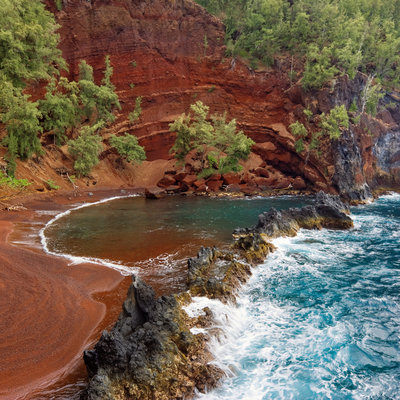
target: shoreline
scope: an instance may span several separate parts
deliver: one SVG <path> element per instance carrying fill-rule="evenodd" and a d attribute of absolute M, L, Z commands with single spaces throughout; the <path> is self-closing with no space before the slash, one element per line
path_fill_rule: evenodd
<path fill-rule="evenodd" d="M 117 293 L 122 291 L 124 297 L 129 283 L 127 279 L 118 272 L 100 264 L 84 263 L 71 267 L 69 261 L 63 257 L 46 254 L 43 249 L 28 248 L 28 246 L 12 244 L 9 240 L 10 235 L 14 233 L 18 223 L 32 220 L 37 210 L 41 209 L 62 211 L 65 207 L 84 201 L 92 202 L 122 191 L 113 189 L 100 189 L 100 190 L 75 193 L 56 193 L 50 197 L 45 195 L 21 196 L 13 200 L 19 202 L 24 201 L 26 209 L 16 212 L 3 210 L 0 214 L 0 282 L 0 352 L 2 356 L 2 364 L 0 368 L 0 399 L 17 399 L 41 397 L 42 392 L 66 380 L 79 369 L 86 375 L 82 358 L 83 351 L 89 347 L 98 339 L 102 330 L 114 322 L 120 310 L 120 303 L 116 310 L 112 304 L 114 298 L 120 298 L 121 304 L 124 298 Z"/>
<path fill-rule="evenodd" d="M 61 192 L 48 196 L 44 194 L 27 197 L 26 205 L 28 209 L 19 212 L 3 211 L 0 217 L 0 260 L 6 267 L 8 273 L 24 275 L 23 281 L 33 282 L 41 288 L 29 297 L 15 295 L 2 300 L 3 306 L 7 301 L 13 312 L 12 318 L 2 317 L 3 321 L 11 321 L 0 331 L 5 338 L 0 346 L 2 353 L 7 352 L 16 356 L 2 359 L 7 368 L 1 367 L 0 390 L 0 397 L 6 399 L 34 398 L 49 389 L 59 387 L 58 383 L 64 381 L 78 370 L 83 368 L 82 352 L 96 342 L 102 330 L 114 323 L 119 313 L 130 279 L 121 275 L 120 271 L 113 270 L 106 266 L 92 262 L 79 264 L 78 268 L 70 268 L 68 260 L 59 255 L 46 254 L 44 249 L 29 249 L 22 245 L 13 245 L 8 240 L 17 223 L 32 218 L 36 211 L 44 206 L 48 210 L 60 210 L 61 213 L 78 207 L 70 207 L 82 202 L 89 202 L 88 206 L 100 201 L 110 201 L 112 197 L 125 197 L 130 194 L 142 193 L 141 189 L 128 189 L 98 188 L 100 189 L 75 192 Z M 29 329 L 12 331 L 14 321 L 21 319 L 28 326 L 31 319 L 36 330 Z M 51 331 L 42 330 L 36 326 L 47 316 L 53 316 Z M 0 289 L 11 291 L 8 285 L 12 279 L 0 271 Z M 110 298 L 118 297 L 120 301 L 119 306 L 112 309 Z M 36 308 L 36 301 L 45 306 L 47 314 L 43 315 L 43 308 Z M 68 300 L 67 304 L 58 304 L 62 294 Z M 36 338 L 46 336 L 46 343 L 37 343 Z M 14 346 L 8 346 L 7 337 L 12 337 Z M 27 361 L 23 351 L 28 350 L 30 357 Z M 34 312 L 25 313 L 27 307 L 33 308 Z M 35 361 L 29 366 L 29 359 L 36 357 Z M 49 215 L 48 222 L 56 217 Z M 15 309 L 22 301 L 23 307 Z M 37 280 L 43 280 L 41 287 Z M 47 301 L 44 305 L 40 300 Z M 16 260 L 18 265 L 12 265 Z M 20 349 L 18 343 L 23 343 Z"/>

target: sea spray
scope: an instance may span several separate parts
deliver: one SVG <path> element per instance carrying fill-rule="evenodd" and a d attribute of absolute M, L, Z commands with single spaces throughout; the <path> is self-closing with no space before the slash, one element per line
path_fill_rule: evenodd
<path fill-rule="evenodd" d="M 319 231 L 301 231 L 297 237 L 274 240 L 278 250 L 254 271 L 254 275 L 244 287 L 236 306 L 243 316 L 242 327 L 233 335 L 225 334 L 226 339 L 214 353 L 222 365 L 229 366 L 235 360 L 235 375 L 226 378 L 221 387 L 206 394 L 197 394 L 203 400 L 225 400 L 234 398 L 244 400 L 279 399 L 396 399 L 400 390 L 400 341 L 398 333 L 400 329 L 400 247 L 398 237 L 400 229 L 400 195 L 381 198 L 378 202 L 353 209 L 355 216 L 355 228 L 347 232 L 327 230 Z"/>

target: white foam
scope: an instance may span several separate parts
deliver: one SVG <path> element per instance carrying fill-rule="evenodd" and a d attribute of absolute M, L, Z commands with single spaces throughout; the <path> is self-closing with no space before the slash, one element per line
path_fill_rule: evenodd
<path fill-rule="evenodd" d="M 58 214 L 45 225 L 39 232 L 40 240 L 43 249 L 46 253 L 51 255 L 65 258 L 69 260 L 71 265 L 76 265 L 84 263 L 99 264 L 118 271 L 123 275 L 132 275 L 135 271 L 135 269 L 113 261 L 92 257 L 75 256 L 71 254 L 54 252 L 49 249 L 45 232 L 47 228 L 60 219 L 69 215 L 73 212 L 80 209 L 97 205 L 124 198 L 139 197 L 135 194 L 133 195 L 117 196 L 90 203 L 81 204 L 64 212 Z"/>

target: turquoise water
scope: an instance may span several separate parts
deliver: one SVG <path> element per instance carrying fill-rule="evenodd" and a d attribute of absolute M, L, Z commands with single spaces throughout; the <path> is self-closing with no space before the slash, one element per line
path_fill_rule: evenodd
<path fill-rule="evenodd" d="M 200 298 L 195 299 L 194 308 L 208 306 L 214 311 L 217 323 L 224 329 L 220 339 L 210 338 L 210 344 L 218 365 L 227 373 L 220 389 L 197 395 L 201 400 L 332 399 L 354 399 L 387 400 L 400 398 L 400 195 L 385 196 L 371 204 L 352 209 L 355 228 L 349 231 L 301 231 L 296 238 L 279 238 L 274 243 L 279 249 L 254 270 L 253 276 L 243 289 L 235 306 Z M 308 200 L 295 198 L 238 200 L 170 198 L 162 201 L 147 201 L 143 199 L 123 199 L 76 211 L 50 225 L 46 232 L 51 250 L 83 256 L 104 257 L 127 265 L 162 286 L 172 290 L 183 287 L 184 281 L 179 281 L 185 274 L 185 257 L 194 255 L 201 244 L 228 244 L 233 228 L 255 225 L 258 213 L 272 207 L 285 208 L 305 204 Z"/>
<path fill-rule="evenodd" d="M 232 322 L 225 330 L 226 336 L 213 344 L 218 363 L 227 373 L 228 377 L 220 389 L 198 397 L 204 400 L 243 399 L 400 399 L 400 195 L 382 198 L 372 204 L 352 209 L 356 227 L 350 231 L 303 231 L 295 238 L 277 239 L 275 243 L 279 250 L 258 268 L 241 295 L 237 307 L 219 308 L 219 314 L 226 313 Z"/>

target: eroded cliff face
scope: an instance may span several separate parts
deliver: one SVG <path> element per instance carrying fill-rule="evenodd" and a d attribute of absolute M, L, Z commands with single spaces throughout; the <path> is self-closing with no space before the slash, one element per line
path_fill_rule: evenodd
<path fill-rule="evenodd" d="M 190 105 L 199 99 L 210 106 L 212 112 L 227 112 L 229 118 L 236 118 L 240 128 L 255 141 L 253 161 L 247 165 L 243 182 L 251 182 L 250 190 L 293 188 L 339 192 L 352 200 L 361 200 L 369 196 L 368 185 L 399 186 L 398 152 L 400 124 L 399 103 L 395 100 L 395 106 L 379 114 L 377 119 L 365 117 L 359 127 L 351 127 L 338 142 L 322 144 L 322 157 L 294 151 L 294 138 L 288 130 L 289 125 L 298 120 L 304 120 L 304 107 L 310 107 L 315 114 L 326 112 L 336 104 L 350 105 L 353 101 L 360 102 L 366 78 L 360 74 L 353 82 L 343 76 L 330 87 L 314 93 L 303 93 L 299 83 L 290 83 L 288 76 L 290 64 L 283 59 L 271 69 L 254 71 L 239 60 L 225 58 L 224 25 L 191 0 L 63 0 L 63 11 L 57 11 L 53 2 L 48 1 L 48 5 L 55 14 L 60 25 L 61 48 L 68 63 L 70 79 L 77 78 L 79 60 L 84 59 L 94 67 L 95 77 L 100 82 L 104 68 L 104 57 L 109 54 L 114 68 L 113 79 L 122 107 L 115 124 L 103 135 L 106 143 L 110 133 L 130 132 L 138 136 L 141 144 L 145 146 L 149 160 L 168 159 L 175 135 L 169 131 L 169 124 L 181 114 L 188 111 Z M 122 161 L 112 150 L 105 148 L 100 165 L 93 170 L 94 180 L 101 185 L 126 184 L 138 184 L 135 170 Z M 136 96 L 142 96 L 142 114 L 138 122 L 130 125 L 127 115 L 133 110 Z M 63 164 L 72 169 L 72 162 L 64 148 L 61 152 L 53 151 L 50 158 L 58 160 L 50 165 Z M 172 163 L 163 162 L 151 173 L 154 178 L 150 181 L 141 179 L 147 184 L 156 183 L 163 175 L 161 169 L 169 169 Z M 144 168 L 138 175 L 147 175 Z"/>
<path fill-rule="evenodd" d="M 266 167 L 277 176 L 272 186 L 290 186 L 295 178 L 300 177 L 301 186 L 307 185 L 311 189 L 329 189 L 329 181 L 324 174 L 324 162 L 311 160 L 306 164 L 303 158 L 294 151 L 294 139 L 287 129 L 288 125 L 296 120 L 296 113 L 301 113 L 301 97 L 286 95 L 290 86 L 285 67 L 255 72 L 239 60 L 225 59 L 224 25 L 191 0 L 170 1 L 94 0 L 90 1 L 64 0 L 62 11 L 58 12 L 53 9 L 61 26 L 61 48 L 70 68 L 70 78 L 76 78 L 79 61 L 83 59 L 94 66 L 96 80 L 101 80 L 105 55 L 109 54 L 114 68 L 113 82 L 121 99 L 122 109 L 112 130 L 116 132 L 130 132 L 138 136 L 141 144 L 145 146 L 149 160 L 167 159 L 175 137 L 167 126 L 181 114 L 188 111 L 190 105 L 199 99 L 210 106 L 212 112 L 228 112 L 228 118 L 237 118 L 238 126 L 257 143 L 253 151 L 261 157 L 260 163 L 251 167 Z M 128 122 L 127 115 L 133 109 L 136 96 L 142 96 L 142 114 L 138 123 L 133 125 Z M 110 154 L 108 160 L 115 161 L 116 155 Z M 282 176 L 290 178 L 282 183 Z M 250 179 L 258 177 L 252 173 Z"/>

